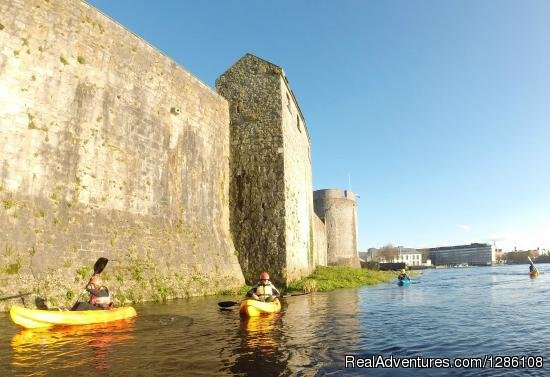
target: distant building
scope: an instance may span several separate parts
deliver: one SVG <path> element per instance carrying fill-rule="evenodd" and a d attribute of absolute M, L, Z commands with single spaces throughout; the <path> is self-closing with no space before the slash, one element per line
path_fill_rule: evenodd
<path fill-rule="evenodd" d="M 392 248 L 394 252 L 384 252 L 384 248 L 380 249 L 373 248 L 369 248 L 367 252 L 360 252 L 360 257 L 366 261 L 374 261 L 384 263 L 403 263 L 408 266 L 431 266 L 431 260 L 429 259 L 423 263 L 422 260 L 422 255 L 421 251 L 413 248 L 408 248 L 401 246 Z"/>
<path fill-rule="evenodd" d="M 422 256 L 421 252 L 413 248 L 407 248 L 400 246 L 398 246 L 399 252 L 397 259 L 394 261 L 397 263 L 404 263 L 408 266 L 418 266 L 422 265 Z"/>
<path fill-rule="evenodd" d="M 368 251 L 364 252 L 359 252 L 359 258 L 367 262 L 372 262 L 372 261 L 376 262 L 378 261 L 377 254 L 378 249 L 374 248 L 369 248 Z"/>
<path fill-rule="evenodd" d="M 443 266 L 441 265 L 452 266 L 458 265 L 481 266 L 491 265 L 496 262 L 495 249 L 491 244 L 473 243 L 469 245 L 462 245 L 431 248 L 428 249 L 432 263 L 437 266 Z"/>
<path fill-rule="evenodd" d="M 506 260 L 506 253 L 501 249 L 495 249 L 495 257 L 496 263 L 504 263 Z"/>

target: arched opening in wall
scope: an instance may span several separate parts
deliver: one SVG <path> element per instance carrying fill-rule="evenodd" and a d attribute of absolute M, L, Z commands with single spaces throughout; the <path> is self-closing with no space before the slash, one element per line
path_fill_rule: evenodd
<path fill-rule="evenodd" d="M 301 128 L 301 124 L 299 123 L 301 123 L 299 115 L 298 114 L 296 118 L 297 120 L 297 127 L 300 132 L 302 132 Z"/>

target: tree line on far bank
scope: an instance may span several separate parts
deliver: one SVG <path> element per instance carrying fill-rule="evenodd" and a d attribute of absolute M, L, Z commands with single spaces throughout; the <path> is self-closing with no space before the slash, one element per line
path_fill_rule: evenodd
<path fill-rule="evenodd" d="M 536 255 L 533 251 L 512 251 L 514 252 L 509 252 L 497 257 L 497 261 L 504 261 L 508 264 L 524 264 L 529 263 L 529 257 L 535 262 L 542 263 L 546 263 L 550 262 L 550 256 L 548 255 L 540 256 Z"/>

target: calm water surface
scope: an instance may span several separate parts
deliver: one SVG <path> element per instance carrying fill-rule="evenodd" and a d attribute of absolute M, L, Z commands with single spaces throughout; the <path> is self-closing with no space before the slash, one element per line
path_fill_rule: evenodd
<path fill-rule="evenodd" d="M 57 376 L 126 376 L 244 375 L 259 376 L 361 375 L 376 376 L 540 376 L 549 375 L 549 368 L 539 369 L 345 369 L 345 354 L 364 358 L 374 355 L 401 357 L 477 357 L 487 355 L 543 356 L 546 363 L 550 363 L 549 297 L 550 265 L 539 265 L 543 275 L 535 279 L 528 278 L 528 265 L 498 267 L 430 270 L 417 277 L 409 287 L 399 287 L 393 282 L 376 286 L 287 298 L 280 315 L 259 319 L 241 320 L 237 310 L 221 311 L 217 309 L 217 301 L 236 298 L 201 298 L 171 302 L 163 305 L 137 305 L 138 318 L 132 321 L 91 327 L 77 327 L 43 331 L 21 330 L 11 322 L 7 314 L 0 314 L 0 374 L 20 376 L 52 375 Z"/>

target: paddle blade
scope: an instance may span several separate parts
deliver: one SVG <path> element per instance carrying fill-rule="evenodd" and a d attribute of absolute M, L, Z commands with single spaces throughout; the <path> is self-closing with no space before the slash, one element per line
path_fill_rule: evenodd
<path fill-rule="evenodd" d="M 221 308 L 228 308 L 233 306 L 241 304 L 239 302 L 231 301 L 224 301 L 222 302 L 218 302 L 218 306 Z"/>
<path fill-rule="evenodd" d="M 108 259 L 103 257 L 101 257 L 95 262 L 94 267 L 94 272 L 95 274 L 99 274 L 103 271 L 106 266 L 108 262 Z"/>

